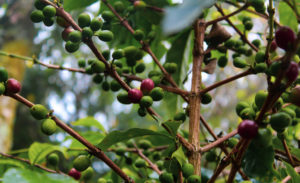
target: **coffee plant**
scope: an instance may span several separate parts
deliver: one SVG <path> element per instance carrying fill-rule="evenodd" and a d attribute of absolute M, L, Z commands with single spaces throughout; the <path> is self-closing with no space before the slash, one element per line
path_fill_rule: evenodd
<path fill-rule="evenodd" d="M 12 77 L 5 67 L 0 67 L 0 97 L 9 97 L 26 106 L 29 114 L 39 123 L 41 132 L 48 136 L 62 132 L 80 146 L 72 147 L 61 142 L 51 143 L 34 142 L 26 151 L 0 152 L 1 182 L 77 182 L 118 183 L 122 182 L 139 183 L 184 183 L 241 182 L 245 183 L 300 182 L 300 138 L 299 134 L 300 126 L 300 77 L 298 77 L 300 57 L 298 25 L 300 21 L 300 0 L 294 0 L 185 0 L 180 4 L 171 0 L 91 0 L 87 1 L 79 0 L 34 0 L 32 12 L 28 17 L 33 23 L 59 29 L 61 33 L 60 40 L 68 54 L 76 56 L 78 68 L 46 63 L 35 56 L 30 57 L 1 51 L 0 55 L 32 63 L 53 70 L 61 70 L 88 76 L 97 86 L 99 92 L 111 92 L 120 105 L 129 105 L 136 115 L 140 116 L 138 123 L 142 124 L 148 118 L 155 123 L 155 128 L 142 128 L 138 126 L 124 130 L 113 130 L 107 133 L 101 123 L 90 117 L 78 119 L 70 124 L 63 121 L 56 116 L 57 109 L 51 109 L 41 104 L 36 104 L 21 95 L 22 89 L 21 83 Z M 202 109 L 206 104 L 207 111 L 218 107 L 219 119 L 225 115 L 221 105 L 210 105 L 217 97 L 233 99 L 237 94 L 233 93 L 219 96 L 214 93 L 215 89 L 230 87 L 228 83 L 253 75 L 266 82 L 263 91 L 257 83 L 255 95 L 248 100 L 239 100 L 234 109 L 238 118 L 228 130 L 216 128 L 206 117 Z M 204 77 L 212 78 L 218 73 L 226 72 L 227 68 L 238 73 L 232 76 L 222 75 L 216 82 L 209 84 L 202 81 Z M 101 3 L 97 14 L 82 9 L 93 3 Z M 106 171 L 95 171 L 98 161 L 106 164 Z M 161 115 L 160 104 L 169 110 L 169 115 Z M 212 140 L 206 137 L 207 133 L 202 129 L 206 129 Z M 39 90 L 38 84 L 31 90 Z M 86 131 L 92 127 L 98 131 Z M 84 88 L 91 88 L 86 82 Z M 86 55 L 87 49 L 93 54 Z M 249 88 L 242 87 L 246 92 Z"/>

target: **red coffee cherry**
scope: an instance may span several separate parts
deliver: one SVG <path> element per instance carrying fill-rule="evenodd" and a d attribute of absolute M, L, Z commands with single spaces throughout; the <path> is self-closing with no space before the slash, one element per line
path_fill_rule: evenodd
<path fill-rule="evenodd" d="M 242 137 L 246 139 L 251 139 L 255 137 L 257 135 L 258 131 L 258 126 L 254 121 L 250 120 L 245 120 L 241 122 L 238 127 L 238 134 Z"/>
<path fill-rule="evenodd" d="M 278 46 L 279 47 L 285 50 L 289 50 L 292 46 L 294 43 L 296 39 L 296 36 L 293 30 L 290 28 L 286 26 L 279 27 L 275 34 L 275 40 Z"/>
<path fill-rule="evenodd" d="M 68 173 L 68 175 L 72 177 L 77 180 L 79 180 L 81 176 L 81 173 L 74 168 L 72 168 Z"/>
<path fill-rule="evenodd" d="M 293 82 L 297 79 L 299 72 L 298 68 L 298 64 L 294 62 L 291 62 L 287 70 L 285 75 L 289 82 Z"/>
<path fill-rule="evenodd" d="M 144 79 L 141 84 L 141 88 L 140 86 L 142 92 L 144 93 L 148 93 L 153 89 L 155 85 L 152 79 L 146 78 L 148 79 Z"/>
<path fill-rule="evenodd" d="M 270 48 L 270 52 L 274 52 L 277 48 L 277 44 L 275 40 L 274 39 L 271 43 Z"/>
<path fill-rule="evenodd" d="M 6 93 L 8 94 L 12 94 L 17 93 L 21 91 L 21 86 L 20 82 L 12 78 L 11 78 L 7 80 L 6 85 Z"/>
<path fill-rule="evenodd" d="M 140 91 L 142 90 L 136 89 L 132 89 L 128 91 L 128 96 L 129 100 L 133 103 L 139 103 L 139 102 L 141 99 L 143 95 L 144 94 Z"/>

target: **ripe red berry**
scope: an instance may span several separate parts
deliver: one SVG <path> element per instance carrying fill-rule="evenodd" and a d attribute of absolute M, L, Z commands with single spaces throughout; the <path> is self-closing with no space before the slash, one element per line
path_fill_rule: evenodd
<path fill-rule="evenodd" d="M 285 75 L 289 82 L 293 82 L 297 79 L 299 72 L 298 68 L 298 64 L 294 62 L 291 62 L 287 70 Z"/>
<path fill-rule="evenodd" d="M 143 92 L 142 94 L 141 90 L 136 89 L 132 89 L 128 91 L 128 96 L 129 100 L 133 103 L 139 103 L 139 102 L 141 99 L 143 95 Z"/>
<path fill-rule="evenodd" d="M 141 88 L 140 86 L 142 92 L 144 93 L 148 93 L 153 89 L 155 85 L 152 79 L 146 78 L 148 79 L 144 79 L 141 84 Z"/>
<path fill-rule="evenodd" d="M 294 43 L 296 39 L 296 36 L 293 30 L 290 28 L 286 26 L 282 26 L 276 31 L 275 36 L 275 40 L 278 46 L 279 47 L 285 50 L 289 50 Z"/>
<path fill-rule="evenodd" d="M 274 52 L 277 48 L 277 44 L 275 40 L 274 39 L 271 43 L 270 48 L 270 52 Z"/>
<path fill-rule="evenodd" d="M 254 121 L 250 120 L 245 120 L 241 122 L 238 127 L 238 134 L 242 137 L 247 139 L 251 139 L 255 137 L 257 135 L 258 131 L 258 126 Z"/>
<path fill-rule="evenodd" d="M 6 85 L 6 93 L 8 94 L 12 94 L 20 92 L 21 88 L 21 86 L 20 82 L 12 78 L 11 78 L 7 80 Z"/>
<path fill-rule="evenodd" d="M 79 180 L 81 176 L 81 173 L 74 168 L 72 168 L 68 173 L 68 175 L 72 177 L 77 180 Z"/>

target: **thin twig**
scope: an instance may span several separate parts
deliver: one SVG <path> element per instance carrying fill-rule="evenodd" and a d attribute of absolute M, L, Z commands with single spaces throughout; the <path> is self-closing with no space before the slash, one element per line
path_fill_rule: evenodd
<path fill-rule="evenodd" d="M 294 160 L 293 159 L 289 149 L 285 140 L 283 138 L 282 143 L 288 158 L 292 166 L 296 165 L 295 164 Z"/>

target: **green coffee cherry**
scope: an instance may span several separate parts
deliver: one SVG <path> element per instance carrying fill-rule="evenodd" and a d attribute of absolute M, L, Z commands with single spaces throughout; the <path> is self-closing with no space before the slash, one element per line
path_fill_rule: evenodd
<path fill-rule="evenodd" d="M 67 52 L 72 53 L 76 52 L 79 48 L 79 43 L 74 43 L 71 41 L 67 41 L 65 45 L 65 48 Z"/>
<path fill-rule="evenodd" d="M 281 68 L 281 62 L 277 61 L 276 62 L 272 62 L 269 67 L 268 72 L 270 75 L 275 76 L 276 76 Z"/>
<path fill-rule="evenodd" d="M 4 94 L 5 92 L 5 84 L 2 82 L 0 82 L 0 96 Z"/>
<path fill-rule="evenodd" d="M 259 39 L 256 39 L 252 41 L 253 46 L 254 45 L 258 48 L 259 48 L 261 43 Z"/>
<path fill-rule="evenodd" d="M 152 155 L 153 160 L 156 161 L 160 160 L 161 158 L 161 153 L 159 152 L 154 152 Z"/>
<path fill-rule="evenodd" d="M 177 70 L 177 64 L 175 63 L 167 63 L 163 65 L 165 66 L 164 67 L 168 73 L 172 74 L 176 72 Z"/>
<path fill-rule="evenodd" d="M 188 183 L 201 183 L 201 177 L 197 175 L 190 175 L 192 176 L 188 177 L 187 182 Z"/>
<path fill-rule="evenodd" d="M 44 25 L 50 27 L 48 26 L 52 26 L 54 23 L 55 19 L 52 17 L 48 18 L 50 17 L 45 17 L 43 21 Z"/>
<path fill-rule="evenodd" d="M 155 76 L 160 76 L 163 74 L 159 71 L 157 70 L 153 70 L 148 73 L 148 78 L 151 78 Z"/>
<path fill-rule="evenodd" d="M 269 94 L 265 91 L 261 90 L 255 95 L 255 103 L 259 110 L 260 108 L 261 110 L 261 108 L 263 105 L 268 95 Z"/>
<path fill-rule="evenodd" d="M 252 21 L 248 21 L 243 25 L 245 26 L 245 30 L 246 30 L 250 31 L 253 27 L 253 25 Z"/>
<path fill-rule="evenodd" d="M 88 167 L 85 171 L 82 172 L 82 176 L 81 176 L 83 180 L 87 181 L 88 180 L 89 180 L 93 177 L 94 171 L 92 167 Z"/>
<path fill-rule="evenodd" d="M 112 28 L 111 22 L 104 22 L 102 28 L 102 30 L 111 30 Z"/>
<path fill-rule="evenodd" d="M 123 65 L 122 61 L 115 61 L 114 64 L 116 67 L 121 68 L 123 67 Z"/>
<path fill-rule="evenodd" d="M 105 50 L 101 52 L 103 53 L 102 54 L 105 59 L 108 60 L 110 59 L 110 50 Z"/>
<path fill-rule="evenodd" d="M 97 183 L 107 183 L 106 179 L 103 178 L 99 178 L 97 181 Z"/>
<path fill-rule="evenodd" d="M 73 166 L 76 170 L 80 171 L 84 171 L 85 170 L 90 166 L 91 162 L 89 158 L 85 155 L 79 155 L 73 162 Z"/>
<path fill-rule="evenodd" d="M 254 66 L 254 71 L 257 73 L 262 73 L 266 72 L 268 68 L 267 69 L 267 64 L 265 63 L 259 63 Z"/>
<path fill-rule="evenodd" d="M 138 48 L 134 46 L 129 46 L 123 49 L 125 57 L 127 58 L 125 59 L 132 60 L 137 60 L 135 57 L 138 51 Z"/>
<path fill-rule="evenodd" d="M 155 87 L 155 88 L 151 90 L 150 95 L 153 100 L 154 101 L 158 101 L 162 100 L 164 96 L 164 92 L 162 88 L 158 87 Z"/>
<path fill-rule="evenodd" d="M 144 71 L 146 67 L 146 65 L 142 62 L 140 63 L 138 63 L 135 68 L 135 72 L 137 73 L 141 73 L 144 72 Z"/>
<path fill-rule="evenodd" d="M 94 31 L 97 31 L 102 28 L 103 24 L 102 20 L 98 18 L 94 18 L 94 20 L 93 18 L 90 24 L 90 28 Z"/>
<path fill-rule="evenodd" d="M 76 30 L 75 30 L 71 32 L 70 32 L 68 36 L 68 40 L 73 41 L 71 42 L 77 43 L 81 41 L 82 39 L 82 33 L 80 31 Z"/>
<path fill-rule="evenodd" d="M 138 142 L 138 147 L 143 149 L 146 150 L 152 146 L 152 143 L 148 140 L 143 139 Z"/>
<path fill-rule="evenodd" d="M 6 82 L 8 79 L 8 74 L 7 70 L 3 67 L 0 67 L 0 82 Z"/>
<path fill-rule="evenodd" d="M 208 93 L 206 93 L 202 95 L 201 99 L 201 103 L 204 104 L 209 104 L 212 100 L 212 98 L 210 94 Z"/>
<path fill-rule="evenodd" d="M 228 143 L 228 147 L 232 148 L 238 144 L 239 140 L 236 138 L 230 138 L 227 143 Z"/>
<path fill-rule="evenodd" d="M 138 168 L 141 168 L 146 167 L 147 164 L 146 164 L 145 160 L 144 160 L 140 158 L 139 158 L 135 161 L 134 165 Z"/>
<path fill-rule="evenodd" d="M 283 132 L 285 128 L 291 124 L 291 117 L 287 114 L 284 112 L 277 112 L 279 113 L 274 113 L 276 114 L 271 115 L 270 122 L 272 128 L 278 132 Z"/>
<path fill-rule="evenodd" d="M 258 51 L 255 57 L 255 61 L 258 63 L 263 63 L 265 60 L 265 52 L 263 51 Z"/>
<path fill-rule="evenodd" d="M 126 62 L 127 66 L 132 67 L 136 65 L 137 61 L 134 59 L 126 59 Z"/>
<path fill-rule="evenodd" d="M 218 157 L 215 151 L 213 150 L 212 150 L 208 152 L 207 153 L 205 157 L 208 162 L 215 162 L 218 158 Z"/>
<path fill-rule="evenodd" d="M 111 11 L 103 11 L 102 16 L 102 17 L 106 22 L 110 22 L 112 19 L 113 21 L 114 15 Z"/>
<path fill-rule="evenodd" d="M 115 50 L 112 55 L 113 59 L 121 59 L 124 55 L 124 54 L 123 50 L 119 49 L 117 50 Z"/>
<path fill-rule="evenodd" d="M 234 53 L 232 56 L 233 59 L 241 56 L 240 55 L 239 53 L 238 53 Z"/>
<path fill-rule="evenodd" d="M 86 61 L 84 59 L 80 59 L 79 61 L 78 59 L 78 66 L 82 68 L 84 68 L 86 65 Z"/>
<path fill-rule="evenodd" d="M 185 112 L 179 112 L 175 114 L 174 119 L 174 120 L 179 121 L 185 122 L 184 121 L 186 120 L 186 116 Z"/>
<path fill-rule="evenodd" d="M 289 108 L 285 107 L 287 108 L 283 108 L 279 111 L 282 112 L 284 112 L 290 116 L 292 120 L 293 119 L 296 117 L 296 113 L 293 109 Z"/>
<path fill-rule="evenodd" d="M 228 40 L 224 43 L 224 46 L 227 48 L 233 48 L 235 44 L 235 40 L 231 39 L 230 39 Z"/>
<path fill-rule="evenodd" d="M 43 21 L 44 20 L 44 16 L 42 11 L 40 10 L 35 10 L 31 13 L 30 17 L 31 21 L 35 23 L 38 23 Z"/>
<path fill-rule="evenodd" d="M 248 58 L 249 57 L 253 54 L 252 49 L 248 49 L 245 54 Z"/>
<path fill-rule="evenodd" d="M 236 105 L 235 111 L 236 110 L 237 115 L 240 115 L 241 111 L 246 108 L 251 106 L 246 102 L 242 101 L 240 102 Z"/>
<path fill-rule="evenodd" d="M 46 119 L 48 116 L 49 111 L 48 110 L 46 107 L 40 104 L 35 104 L 37 105 L 32 106 L 30 110 L 31 115 L 36 119 L 39 120 Z"/>
<path fill-rule="evenodd" d="M 126 151 L 126 148 L 122 146 L 117 148 L 116 149 L 115 151 L 117 155 L 122 156 L 123 156 Z"/>
<path fill-rule="evenodd" d="M 105 91 L 109 91 L 110 89 L 110 83 L 106 81 L 105 80 L 102 84 L 102 89 Z"/>
<path fill-rule="evenodd" d="M 149 96 L 143 96 L 140 101 L 139 103 L 141 107 L 147 108 L 151 106 L 153 103 L 153 99 Z"/>
<path fill-rule="evenodd" d="M 138 109 L 138 115 L 142 117 L 146 116 L 147 112 L 145 108 L 141 107 Z"/>
<path fill-rule="evenodd" d="M 51 119 L 46 119 L 42 122 L 41 129 L 41 130 L 44 134 L 49 136 L 55 133 L 57 128 L 55 121 L 54 121 Z"/>
<path fill-rule="evenodd" d="M 194 174 L 194 166 L 192 164 L 188 163 L 187 163 L 183 165 L 182 168 L 182 172 L 184 177 L 187 178 L 192 175 Z"/>
<path fill-rule="evenodd" d="M 253 143 L 258 147 L 264 148 L 268 147 L 272 145 L 272 133 L 270 129 L 266 128 L 260 128 L 258 131 L 258 132 L 257 136 L 253 139 Z"/>
<path fill-rule="evenodd" d="M 103 42 L 108 42 L 112 40 L 114 38 L 114 34 L 110 31 L 108 30 L 105 30 L 101 31 L 97 31 L 96 34 L 100 40 L 105 41 Z"/>
<path fill-rule="evenodd" d="M 234 47 L 236 48 L 236 49 L 244 44 L 245 43 L 241 40 L 236 40 L 235 43 Z"/>
<path fill-rule="evenodd" d="M 174 183 L 173 175 L 170 173 L 165 172 L 163 173 L 159 176 L 159 180 L 164 183 Z"/>
<path fill-rule="evenodd" d="M 91 22 L 91 18 L 90 18 L 89 14 L 85 13 L 81 13 L 78 18 L 78 23 L 81 28 L 89 26 Z"/>
<path fill-rule="evenodd" d="M 244 25 L 247 21 L 251 21 L 251 18 L 247 16 L 243 16 L 245 17 L 242 17 L 242 21 Z"/>
<path fill-rule="evenodd" d="M 48 5 L 43 2 L 39 0 L 35 0 L 34 6 L 39 10 L 43 10 L 44 7 Z"/>
<path fill-rule="evenodd" d="M 59 156 L 55 153 L 52 153 L 48 155 L 46 159 L 47 161 L 47 165 L 54 166 L 55 168 L 58 164 L 59 160 Z"/>
<path fill-rule="evenodd" d="M 85 39 L 90 39 L 93 35 L 93 30 L 89 27 L 84 27 L 82 30 L 82 38 Z"/>
<path fill-rule="evenodd" d="M 105 70 L 105 64 L 103 62 L 99 61 L 95 61 L 95 63 L 94 61 L 92 65 L 91 65 L 93 73 L 103 73 Z"/>
<path fill-rule="evenodd" d="M 236 57 L 235 59 L 234 57 L 233 64 L 234 66 L 238 68 L 244 68 L 248 65 L 247 64 L 246 60 L 241 58 L 242 57 Z"/>
<path fill-rule="evenodd" d="M 130 104 L 131 103 L 128 98 L 128 92 L 124 91 L 120 92 L 117 96 L 117 99 L 120 103 L 125 104 Z"/>
<path fill-rule="evenodd" d="M 122 72 L 127 74 L 130 73 L 130 68 L 128 67 L 123 67 L 122 70 Z"/>
<path fill-rule="evenodd" d="M 94 74 L 93 73 L 91 66 L 89 65 L 90 66 L 86 67 L 85 72 L 90 75 Z"/>
<path fill-rule="evenodd" d="M 130 157 L 126 157 L 125 155 L 125 163 L 128 165 L 132 165 L 133 161 L 134 160 Z"/>
<path fill-rule="evenodd" d="M 123 13 L 125 9 L 125 7 L 124 3 L 120 1 L 116 1 L 114 4 L 114 6 L 115 10 L 119 13 Z"/>
<path fill-rule="evenodd" d="M 143 31 L 139 29 L 135 31 L 133 35 L 136 40 L 139 41 L 143 39 L 144 37 L 145 36 Z"/>
<path fill-rule="evenodd" d="M 96 74 L 93 78 L 93 82 L 97 84 L 100 84 L 103 80 L 103 76 L 99 74 Z"/>
<path fill-rule="evenodd" d="M 252 108 L 248 107 L 249 108 L 246 108 L 241 111 L 239 116 L 243 119 L 248 119 L 252 120 L 256 117 L 256 113 L 255 112 Z"/>
<path fill-rule="evenodd" d="M 240 54 L 246 54 L 247 52 L 247 47 L 243 46 L 241 46 L 237 48 L 237 52 Z"/>
<path fill-rule="evenodd" d="M 226 66 L 228 62 L 228 58 L 225 56 L 221 56 L 218 60 L 217 65 L 218 63 L 218 66 L 222 68 Z"/>
<path fill-rule="evenodd" d="M 111 90 L 115 92 L 120 90 L 121 89 L 121 85 L 117 82 L 119 81 L 113 80 L 110 84 L 110 86 Z"/>
<path fill-rule="evenodd" d="M 48 5 L 44 7 L 43 10 L 43 15 L 46 17 L 54 17 L 56 14 L 56 8 L 50 5 Z"/>
<path fill-rule="evenodd" d="M 147 6 L 147 5 L 144 1 L 140 0 L 136 0 L 138 1 L 134 1 L 134 8 L 138 10 L 144 10 Z"/>

